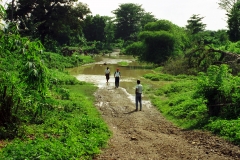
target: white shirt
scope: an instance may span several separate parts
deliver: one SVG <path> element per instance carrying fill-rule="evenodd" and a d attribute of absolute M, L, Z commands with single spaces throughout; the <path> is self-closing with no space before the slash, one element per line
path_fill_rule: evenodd
<path fill-rule="evenodd" d="M 110 69 L 106 69 L 105 72 L 105 74 L 109 74 L 110 73 Z"/>
<path fill-rule="evenodd" d="M 142 93 L 142 88 L 143 88 L 141 84 L 137 84 L 136 88 L 138 92 L 136 93 Z"/>
<path fill-rule="evenodd" d="M 120 77 L 120 72 L 118 71 L 116 71 L 114 76 L 116 77 Z"/>

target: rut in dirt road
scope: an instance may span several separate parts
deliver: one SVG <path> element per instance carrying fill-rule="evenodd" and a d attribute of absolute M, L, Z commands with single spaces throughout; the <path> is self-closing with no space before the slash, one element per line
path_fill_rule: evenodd
<path fill-rule="evenodd" d="M 146 160 L 150 159 L 155 160 L 188 160 L 235 160 L 240 159 L 240 148 L 229 143 L 211 134 L 199 131 L 185 131 L 175 126 L 164 118 L 158 110 L 154 106 L 143 104 L 143 111 L 135 111 L 135 105 L 125 90 L 121 87 L 116 89 L 112 86 L 104 86 L 106 87 L 99 88 L 95 94 L 96 100 L 96 105 L 113 134 L 111 139 L 109 140 L 108 147 L 102 150 L 102 153 L 93 159 L 100 160 Z"/>

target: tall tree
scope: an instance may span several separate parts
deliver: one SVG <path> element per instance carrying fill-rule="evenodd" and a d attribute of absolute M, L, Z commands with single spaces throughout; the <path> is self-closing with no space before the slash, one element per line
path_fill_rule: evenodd
<path fill-rule="evenodd" d="M 229 40 L 233 41 L 234 42 L 239 41 L 240 39 L 240 1 L 236 3 L 235 3 L 231 10 L 230 11 L 228 15 L 227 13 L 228 17 L 228 30 Z"/>
<path fill-rule="evenodd" d="M 220 8 L 226 10 L 228 14 L 230 12 L 231 12 L 232 9 L 235 3 L 236 3 L 240 0 L 219 0 L 219 2 L 218 3 Z"/>
<path fill-rule="evenodd" d="M 109 44 L 113 43 L 115 36 L 115 31 L 114 33 L 115 29 L 115 25 L 113 21 L 113 17 L 109 17 L 105 16 L 106 21 L 106 25 L 104 31 L 105 29 L 105 43 L 106 47 L 110 49 L 110 48 L 111 45 Z"/>
<path fill-rule="evenodd" d="M 34 38 L 38 38 L 44 43 L 46 37 L 54 39 L 62 43 L 69 43 L 71 37 L 71 33 L 81 30 L 80 25 L 82 23 L 81 21 L 90 11 L 86 4 L 80 3 L 74 5 L 77 0 L 70 0 L 66 1 L 62 0 L 50 0 L 46 1 L 40 0 L 42 1 L 32 0 L 15 0 L 11 7 L 9 6 L 7 10 L 8 15 L 8 19 L 12 19 L 12 20 L 20 23 L 19 27 L 22 31 L 21 33 L 29 36 L 33 36 Z"/>
<path fill-rule="evenodd" d="M 127 40 L 129 40 L 131 35 L 139 32 L 141 28 L 141 17 L 143 16 L 144 12 L 144 10 L 141 5 L 130 3 L 124 3 L 126 4 L 121 4 L 116 10 L 112 11 L 113 15 L 114 13 L 116 17 L 116 38 L 120 38 L 126 41 Z"/>
<path fill-rule="evenodd" d="M 186 26 L 187 30 L 192 34 L 196 34 L 200 32 L 205 30 L 206 24 L 203 23 L 202 20 L 204 17 L 200 17 L 199 15 L 195 15 L 195 14 L 191 16 L 189 20 L 187 20 L 187 24 L 188 23 Z"/>
<path fill-rule="evenodd" d="M 89 41 L 104 41 L 105 39 L 105 33 L 106 21 L 105 17 L 98 15 L 94 16 L 90 15 L 86 17 L 85 24 L 83 28 L 83 32 L 85 36 L 85 38 Z"/>

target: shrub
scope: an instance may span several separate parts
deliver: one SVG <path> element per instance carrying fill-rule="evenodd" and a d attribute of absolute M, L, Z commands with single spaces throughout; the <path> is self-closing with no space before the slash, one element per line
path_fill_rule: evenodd
<path fill-rule="evenodd" d="M 222 65 L 220 66 L 210 66 L 207 71 L 207 73 L 201 73 L 200 72 L 197 86 L 196 97 L 200 96 L 207 100 L 207 105 L 209 112 L 209 116 L 218 116 L 228 118 L 236 118 L 240 113 L 239 105 L 240 103 L 240 91 L 239 84 L 240 86 L 240 81 L 239 77 L 234 77 L 230 72 L 230 70 L 227 65 Z"/>

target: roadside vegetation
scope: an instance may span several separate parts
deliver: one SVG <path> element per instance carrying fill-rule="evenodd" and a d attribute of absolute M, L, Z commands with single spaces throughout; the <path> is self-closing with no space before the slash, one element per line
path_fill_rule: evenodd
<path fill-rule="evenodd" d="M 144 77 L 153 81 L 168 81 L 169 83 L 159 88 L 148 88 L 147 92 L 152 102 L 159 110 L 162 113 L 171 121 L 182 128 L 189 129 L 199 129 L 208 131 L 221 136 L 227 140 L 236 144 L 240 144 L 239 134 L 240 136 L 238 121 L 239 123 L 240 108 L 239 110 L 240 100 L 240 77 L 232 75 L 230 70 L 227 65 L 222 65 L 220 66 L 210 66 L 206 73 L 201 72 L 196 76 L 189 76 L 181 75 L 175 76 L 167 74 L 163 74 L 157 70 L 155 74 L 146 74 Z"/>

